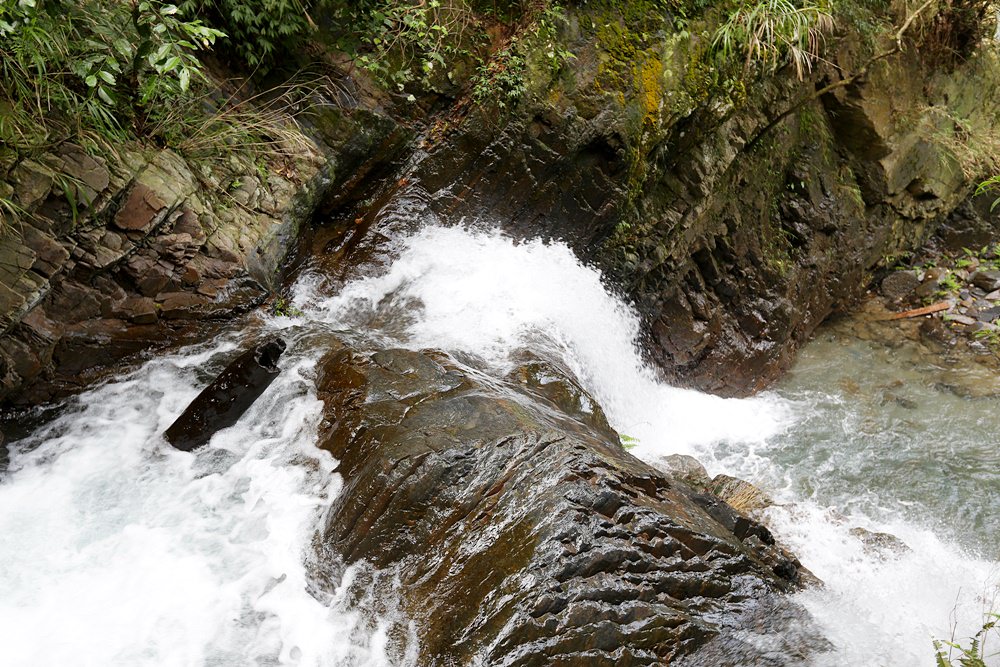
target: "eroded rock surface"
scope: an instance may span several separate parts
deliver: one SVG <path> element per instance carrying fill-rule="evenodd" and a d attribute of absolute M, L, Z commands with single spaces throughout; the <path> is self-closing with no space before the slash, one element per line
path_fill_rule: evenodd
<path fill-rule="evenodd" d="M 419 629 L 421 665 L 593 665 L 726 664 L 791 665 L 824 646 L 803 610 L 782 594 L 797 587 L 799 564 L 775 546 L 766 529 L 729 508 L 721 499 L 698 493 L 627 454 L 566 377 L 554 382 L 557 369 L 547 368 L 543 392 L 529 380 L 540 371 L 534 362 L 506 383 L 491 382 L 442 353 L 396 350 L 362 353 L 335 343 L 322 364 L 318 384 L 328 417 L 320 444 L 338 458 L 345 485 L 330 513 L 322 539 L 326 569 L 335 574 L 335 562 L 365 560 L 388 574 L 398 573 L 405 610 Z"/>

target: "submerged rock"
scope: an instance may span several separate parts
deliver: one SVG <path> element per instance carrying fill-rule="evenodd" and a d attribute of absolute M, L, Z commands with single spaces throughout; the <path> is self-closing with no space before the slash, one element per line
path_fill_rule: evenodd
<path fill-rule="evenodd" d="M 275 339 L 259 345 L 237 357 L 217 378 L 200 393 L 164 433 L 165 439 L 176 448 L 183 451 L 191 451 L 205 445 L 215 433 L 236 423 L 278 375 L 277 361 L 286 348 L 282 339 Z"/>
<path fill-rule="evenodd" d="M 396 350 L 362 353 L 338 345 L 320 364 L 319 392 L 326 405 L 326 424 L 319 443 L 339 460 L 344 483 L 321 535 L 319 579 L 335 586 L 342 566 L 364 560 L 397 582 L 405 610 L 418 629 L 420 665 L 660 665 L 686 658 L 686 664 L 800 664 L 799 657 L 826 648 L 803 609 L 781 593 L 796 589 L 798 576 L 793 563 L 768 549 L 766 529 L 751 521 L 739 526 L 743 539 L 733 532 L 740 518 L 717 497 L 707 498 L 628 454 L 600 425 L 554 409 L 574 384 L 547 367 L 545 386 L 563 382 L 554 400 L 518 377 L 537 377 L 537 368 L 515 373 L 507 386 L 488 381 L 443 353 Z M 767 627 L 768 649 L 754 639 L 762 625 Z M 802 630 L 799 636 L 784 635 L 791 626 Z"/>

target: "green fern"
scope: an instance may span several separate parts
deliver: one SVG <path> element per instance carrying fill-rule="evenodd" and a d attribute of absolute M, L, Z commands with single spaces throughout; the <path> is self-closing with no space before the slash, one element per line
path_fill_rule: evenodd
<path fill-rule="evenodd" d="M 997 625 L 1000 620 L 1000 614 L 994 613 L 989 613 L 982 627 L 973 637 L 969 638 L 968 647 L 954 641 L 934 640 L 936 667 L 988 667 L 986 660 L 987 656 L 985 652 L 985 641 L 987 636 Z"/>

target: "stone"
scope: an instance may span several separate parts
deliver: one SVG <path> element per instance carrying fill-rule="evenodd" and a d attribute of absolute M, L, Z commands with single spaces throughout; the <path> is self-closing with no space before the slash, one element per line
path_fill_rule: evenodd
<path fill-rule="evenodd" d="M 197 318 L 204 308 L 210 301 L 202 296 L 185 292 L 174 292 L 157 295 L 156 300 L 160 307 L 160 316 L 164 319 L 186 319 Z"/>
<path fill-rule="evenodd" d="M 723 500 L 741 513 L 752 514 L 768 507 L 773 504 L 773 500 L 757 487 L 749 482 L 721 473 L 713 478 L 709 487 L 710 492 Z"/>
<path fill-rule="evenodd" d="M 316 577 L 323 590 L 336 588 L 346 565 L 360 562 L 380 573 L 376 588 L 395 579 L 405 618 L 420 628 L 419 665 L 518 665 L 525 667 L 620 664 L 768 664 L 764 652 L 782 654 L 782 646 L 759 647 L 745 640 L 747 630 L 763 622 L 780 644 L 783 627 L 806 628 L 803 656 L 827 646 L 795 601 L 775 591 L 794 589 L 802 578 L 796 561 L 781 549 L 771 549 L 772 536 L 757 523 L 739 515 L 715 497 L 705 499 L 622 450 L 616 438 L 557 410 L 514 376 L 500 387 L 443 353 L 399 350 L 359 353 L 333 338 L 315 343 L 330 351 L 318 365 L 317 390 L 326 407 L 319 445 L 335 457 L 344 486 L 330 508 L 316 545 Z"/>
<path fill-rule="evenodd" d="M 174 448 L 189 452 L 206 445 L 215 433 L 236 423 L 239 419 L 262 394 L 280 373 L 277 363 L 286 347 L 284 340 L 277 338 L 256 346 L 240 355 L 223 370 L 191 403 L 164 433 L 164 437 Z"/>
<path fill-rule="evenodd" d="M 110 176 L 103 160 L 89 155 L 78 146 L 70 144 L 64 144 L 60 150 L 61 170 L 73 178 L 77 193 L 78 200 L 90 204 L 110 186 Z"/>
<path fill-rule="evenodd" d="M 156 322 L 158 318 L 156 304 L 150 297 L 129 297 L 117 304 L 114 311 L 116 316 L 126 319 L 131 322 L 138 324 L 152 324 Z"/>
<path fill-rule="evenodd" d="M 54 313 L 58 313 L 60 320 L 69 323 L 74 323 L 101 317 L 101 295 L 98 291 L 88 287 L 73 283 L 64 282 L 55 288 L 48 298 L 47 311 Z"/>
<path fill-rule="evenodd" d="M 996 306 L 991 308 L 982 310 L 977 313 L 976 317 L 980 322 L 991 323 L 995 322 L 1000 316 L 1000 306 Z"/>
<path fill-rule="evenodd" d="M 657 457 L 651 464 L 658 469 L 698 489 L 706 489 L 711 483 L 711 479 L 703 465 L 695 457 L 681 454 L 669 454 L 671 455 Z"/>
<path fill-rule="evenodd" d="M 898 537 L 888 533 L 871 531 L 860 527 L 854 527 L 849 532 L 861 542 L 866 553 L 878 556 L 884 559 L 890 557 L 897 557 L 911 551 L 910 547 Z"/>
<path fill-rule="evenodd" d="M 33 209 L 47 197 L 52 189 L 54 181 L 54 172 L 49 168 L 32 160 L 24 160 L 14 169 L 11 175 L 14 183 L 15 192 L 19 205 L 23 208 L 29 210 Z"/>
<path fill-rule="evenodd" d="M 995 301 L 1000 300 L 1000 289 L 991 292 L 985 295 L 984 299 L 991 301 Z"/>
<path fill-rule="evenodd" d="M 148 186 L 141 182 L 136 182 L 132 188 L 125 202 L 115 216 L 114 223 L 119 229 L 130 231 L 145 230 L 151 226 L 155 218 L 166 206 L 162 198 Z"/>
<path fill-rule="evenodd" d="M 987 292 L 992 292 L 996 290 L 1000 290 L 1000 271 L 994 270 L 978 271 L 971 278 L 973 284 Z"/>
<path fill-rule="evenodd" d="M 912 295 L 915 290 L 919 287 L 920 283 L 914 271 L 907 270 L 905 271 L 894 271 L 888 274 L 883 280 L 880 286 L 880 290 L 883 296 L 894 301 L 901 301 Z"/>
<path fill-rule="evenodd" d="M 975 324 L 977 320 L 975 318 L 964 315 L 954 314 L 945 314 L 944 319 L 949 322 L 953 322 L 967 326 Z"/>

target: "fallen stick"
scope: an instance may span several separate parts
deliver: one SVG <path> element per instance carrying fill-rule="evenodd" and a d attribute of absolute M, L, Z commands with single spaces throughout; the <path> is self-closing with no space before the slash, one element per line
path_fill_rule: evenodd
<path fill-rule="evenodd" d="M 889 320 L 895 320 L 916 317 L 946 310 L 950 308 L 953 304 L 949 301 L 943 301 L 931 305 L 894 314 L 887 318 Z"/>

